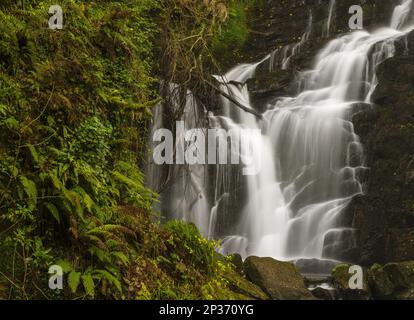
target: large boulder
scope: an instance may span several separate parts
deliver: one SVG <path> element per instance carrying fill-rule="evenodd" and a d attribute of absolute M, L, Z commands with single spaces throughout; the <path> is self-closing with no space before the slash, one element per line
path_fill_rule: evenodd
<path fill-rule="evenodd" d="M 385 299 L 391 297 L 395 289 L 395 286 L 390 279 L 388 275 L 381 265 L 375 263 L 368 271 L 368 280 L 374 297 L 380 299 Z"/>
<path fill-rule="evenodd" d="M 245 260 L 244 267 L 244 271 L 248 279 L 259 286 L 261 288 L 274 300 L 299 300 L 312 299 L 313 297 L 309 290 L 306 288 L 303 277 L 295 266 L 291 263 L 278 261 L 271 258 L 250 257 Z"/>
<path fill-rule="evenodd" d="M 354 275 L 350 273 L 351 264 L 338 264 L 332 271 L 332 278 L 334 286 L 336 287 L 342 297 L 346 300 L 369 300 L 371 297 L 370 290 L 367 277 L 365 277 L 365 271 L 364 274 L 363 285 L 363 289 L 351 289 L 349 285 L 351 277 Z"/>
<path fill-rule="evenodd" d="M 369 283 L 373 293 L 374 298 L 381 299 L 414 300 L 414 261 L 409 262 L 390 263 L 383 267 L 377 264 L 373 265 L 368 271 Z"/>
<path fill-rule="evenodd" d="M 233 254 L 229 256 L 229 258 L 230 262 L 234 265 L 236 272 L 240 273 L 238 274 L 243 274 L 243 260 L 240 254 Z"/>
<path fill-rule="evenodd" d="M 409 262 L 391 263 L 384 266 L 385 271 L 388 275 L 390 280 L 394 285 L 397 291 L 410 291 L 414 290 L 414 261 Z"/>
<path fill-rule="evenodd" d="M 244 297 L 243 299 L 252 300 L 269 300 L 269 296 L 259 287 L 253 283 L 249 281 L 241 275 L 235 272 L 228 272 L 225 274 L 225 278 L 228 282 L 229 289 L 234 292 Z"/>
<path fill-rule="evenodd" d="M 333 300 L 337 300 L 337 298 L 335 294 L 335 291 L 322 288 L 323 287 L 317 287 L 311 291 L 314 297 L 320 300 L 329 300 L 327 301 Z"/>
<path fill-rule="evenodd" d="M 335 285 L 340 291 L 341 295 L 344 299 L 350 299 L 355 300 L 372 298 L 379 299 L 414 300 L 414 261 L 404 262 L 390 263 L 383 266 L 375 264 L 364 273 L 364 290 L 351 290 L 349 287 L 349 280 L 352 275 L 348 273 L 351 265 L 347 264 L 342 264 L 335 267 L 332 273 L 332 277 Z"/>
<path fill-rule="evenodd" d="M 309 275 L 330 275 L 333 268 L 337 265 L 337 261 L 328 260 L 314 259 L 300 259 L 295 261 L 295 264 L 298 269 L 302 274 Z"/>

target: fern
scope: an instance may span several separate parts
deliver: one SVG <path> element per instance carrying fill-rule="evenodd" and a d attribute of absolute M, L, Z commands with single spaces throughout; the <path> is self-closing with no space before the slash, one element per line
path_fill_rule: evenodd
<path fill-rule="evenodd" d="M 30 180 L 24 176 L 20 176 L 20 180 L 26 194 L 29 198 L 28 202 L 30 207 L 34 209 L 37 203 L 37 196 L 38 196 L 36 184 L 31 180 Z"/>
<path fill-rule="evenodd" d="M 94 275 L 99 277 L 98 278 L 101 280 L 106 280 L 117 288 L 120 293 L 122 293 L 122 286 L 120 280 L 112 274 L 106 270 L 98 269 L 96 270 L 94 270 Z"/>
<path fill-rule="evenodd" d="M 68 284 L 71 291 L 71 292 L 75 294 L 78 288 L 80 282 L 81 274 L 80 272 L 72 271 L 69 273 L 68 280 Z"/>
<path fill-rule="evenodd" d="M 95 295 L 95 284 L 91 274 L 85 274 L 81 276 L 83 286 L 87 295 L 92 297 L 92 299 Z"/>
<path fill-rule="evenodd" d="M 28 144 L 28 147 L 30 151 L 32 157 L 35 164 L 38 164 L 39 162 L 39 155 L 36 150 L 34 146 L 30 144 L 29 146 Z"/>
<path fill-rule="evenodd" d="M 68 273 L 72 271 L 73 271 L 73 267 L 71 263 L 67 261 L 63 260 L 60 260 L 55 264 L 61 267 L 64 273 Z"/>
<path fill-rule="evenodd" d="M 58 223 L 60 223 L 60 217 L 58 209 L 54 204 L 50 203 L 46 203 L 46 206 L 48 210 Z"/>
<path fill-rule="evenodd" d="M 112 252 L 112 256 L 120 261 L 120 263 L 126 266 L 128 265 L 130 261 L 129 258 L 122 252 L 118 251 L 116 252 Z"/>

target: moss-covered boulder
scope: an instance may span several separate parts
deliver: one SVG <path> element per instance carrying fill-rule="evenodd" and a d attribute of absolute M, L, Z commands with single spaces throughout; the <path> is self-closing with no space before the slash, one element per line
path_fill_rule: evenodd
<path fill-rule="evenodd" d="M 338 289 L 342 297 L 347 300 L 367 300 L 371 298 L 369 286 L 366 277 L 363 278 L 364 284 L 363 289 L 359 290 L 360 289 L 351 289 L 349 285 L 350 280 L 353 275 L 354 274 L 350 273 L 351 264 L 338 264 L 332 271 L 332 277 L 334 286 Z"/>
<path fill-rule="evenodd" d="M 309 290 L 306 288 L 303 277 L 297 269 L 292 263 L 278 261 L 271 258 L 248 257 L 244 264 L 244 271 L 248 279 L 260 287 L 274 300 L 297 300 L 312 299 L 313 297 Z"/>
<path fill-rule="evenodd" d="M 259 287 L 253 283 L 249 281 L 241 275 L 235 272 L 227 272 L 224 277 L 228 282 L 228 286 L 230 290 L 245 297 L 245 299 L 258 300 L 269 300 L 269 296 Z"/>
<path fill-rule="evenodd" d="M 321 287 L 317 287 L 311 291 L 314 297 L 320 300 L 335 300 L 335 295 L 329 290 L 325 289 Z"/>
<path fill-rule="evenodd" d="M 349 264 L 340 264 L 335 267 L 332 271 L 332 276 L 334 283 L 342 289 L 349 289 L 349 280 L 351 276 L 349 273 L 349 268 L 352 266 Z"/>
<path fill-rule="evenodd" d="M 369 282 L 374 298 L 379 299 L 414 300 L 414 261 L 409 262 L 390 263 L 383 267 L 378 264 L 373 265 L 368 271 Z"/>
<path fill-rule="evenodd" d="M 394 285 L 385 271 L 382 266 L 378 264 L 374 264 L 368 271 L 368 279 L 369 285 L 375 298 L 386 298 L 390 297 L 393 293 L 395 289 Z"/>
<path fill-rule="evenodd" d="M 395 286 L 397 290 L 414 289 L 414 261 L 409 261 L 411 262 L 391 263 L 384 266 L 384 269 L 391 281 Z"/>
<path fill-rule="evenodd" d="M 239 274 L 243 274 L 243 260 L 241 256 L 241 255 L 236 253 L 229 256 L 229 258 L 230 262 L 234 265 L 235 269 Z"/>

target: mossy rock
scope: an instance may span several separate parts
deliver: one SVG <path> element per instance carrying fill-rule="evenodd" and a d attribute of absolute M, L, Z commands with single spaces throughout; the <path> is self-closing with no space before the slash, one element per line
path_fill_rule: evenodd
<path fill-rule="evenodd" d="M 382 266 L 378 264 L 374 264 L 368 271 L 368 278 L 369 284 L 373 292 L 374 298 L 387 298 L 393 294 L 395 287 L 388 275 L 384 270 Z"/>
<path fill-rule="evenodd" d="M 229 258 L 230 262 L 234 265 L 235 269 L 239 274 L 243 274 L 243 260 L 240 254 L 233 254 L 229 256 Z"/>
<path fill-rule="evenodd" d="M 339 289 L 349 289 L 349 280 L 351 276 L 349 273 L 349 270 L 351 266 L 350 264 L 340 264 L 335 267 L 332 271 L 332 277 L 335 284 L 341 288 Z"/>
<path fill-rule="evenodd" d="M 333 294 L 328 290 L 320 287 L 318 287 L 311 291 L 314 297 L 321 300 L 335 300 L 335 298 Z"/>
<path fill-rule="evenodd" d="M 414 261 L 407 261 L 409 262 L 389 263 L 383 267 L 378 264 L 374 264 L 368 271 L 369 279 L 369 283 L 372 289 L 375 298 L 383 299 L 386 298 L 401 300 L 414 300 Z"/>
<path fill-rule="evenodd" d="M 303 277 L 295 266 L 291 263 L 278 261 L 271 258 L 248 257 L 244 264 L 244 271 L 248 279 L 257 285 L 267 293 L 273 300 L 304 300 L 313 299 L 311 292 L 306 288 Z"/>
<path fill-rule="evenodd" d="M 414 300 L 414 289 L 406 289 L 408 290 L 404 290 L 394 295 L 393 298 L 396 300 Z"/>
<path fill-rule="evenodd" d="M 408 261 L 410 262 L 390 263 L 384 266 L 384 269 L 388 276 L 391 282 L 395 285 L 396 289 L 401 291 L 408 290 L 414 290 L 414 261 Z"/>
<path fill-rule="evenodd" d="M 341 293 L 344 299 L 349 300 L 367 300 L 371 298 L 370 290 L 367 279 L 364 272 L 364 285 L 362 290 L 354 289 L 349 288 L 349 281 L 353 275 L 349 272 L 352 265 L 350 264 L 338 264 L 332 271 L 332 276 L 333 282 L 335 286 Z"/>
<path fill-rule="evenodd" d="M 228 282 L 228 286 L 230 290 L 244 297 L 248 300 L 269 300 L 269 296 L 259 287 L 253 283 L 249 281 L 241 275 L 235 272 L 229 272 L 224 275 L 224 277 Z"/>

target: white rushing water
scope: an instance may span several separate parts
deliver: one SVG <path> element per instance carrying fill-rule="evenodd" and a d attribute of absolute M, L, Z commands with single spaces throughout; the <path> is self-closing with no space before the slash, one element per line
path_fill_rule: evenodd
<path fill-rule="evenodd" d="M 326 32 L 325 36 L 328 37 L 330 37 L 331 29 L 332 19 L 333 21 L 334 9 L 336 4 L 336 0 L 330 0 L 329 6 L 329 10 L 327 22 L 326 27 Z"/>
<path fill-rule="evenodd" d="M 414 27 L 409 25 L 414 0 L 403 0 L 395 9 L 392 15 L 390 26 L 373 31 L 355 31 L 330 41 L 316 56 L 312 70 L 301 73 L 297 81 L 300 91 L 296 96 L 279 98 L 275 104 L 267 106 L 262 120 L 238 108 L 226 98 L 221 98 L 222 110 L 219 115 L 209 114 L 210 126 L 228 129 L 234 127 L 262 129 L 261 143 L 263 152 L 253 159 L 261 162 L 261 172 L 255 176 L 240 176 L 240 169 L 219 165 L 213 168 L 206 166 L 194 166 L 188 169 L 188 175 L 175 180 L 164 198 L 163 205 L 172 217 L 194 222 L 202 232 L 211 238 L 222 238 L 222 253 L 239 253 L 244 257 L 251 255 L 268 256 L 283 260 L 307 258 L 326 259 L 344 234 L 352 233 L 351 229 L 343 227 L 342 215 L 353 197 L 364 192 L 358 177 L 365 171 L 363 149 L 352 123 L 352 116 L 358 109 L 370 103 L 371 96 L 378 84 L 376 69 L 378 65 L 395 54 L 395 42 L 403 37 Z M 217 80 L 222 82 L 221 89 L 247 107 L 252 108 L 246 81 L 253 76 L 259 63 L 239 65 Z M 287 47 L 280 62 L 276 63 L 275 52 L 264 59 L 270 61 L 271 71 L 276 67 L 286 69 L 292 47 Z M 190 119 L 188 127 L 196 126 L 193 109 L 196 102 L 190 98 L 185 108 L 185 119 Z M 310 12 L 310 23 L 300 43 L 293 46 L 293 54 L 307 40 L 312 29 L 312 16 Z M 328 35 L 335 4 L 332 0 L 329 8 Z M 172 166 L 167 176 L 181 176 L 173 173 L 183 167 Z M 160 172 L 151 174 L 157 176 Z"/>

